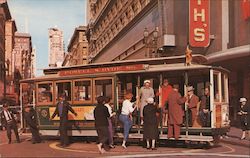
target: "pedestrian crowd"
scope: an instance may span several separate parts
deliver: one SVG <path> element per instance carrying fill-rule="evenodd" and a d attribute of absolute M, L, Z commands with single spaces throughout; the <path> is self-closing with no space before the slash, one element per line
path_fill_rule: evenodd
<path fill-rule="evenodd" d="M 97 102 L 97 106 L 94 110 L 95 127 L 98 137 L 98 142 L 97 147 L 100 153 L 104 153 L 105 151 L 115 147 L 113 138 L 114 136 L 114 126 L 112 121 L 114 117 L 118 118 L 123 128 L 123 140 L 121 145 L 125 150 L 127 147 L 127 141 L 129 137 L 130 130 L 133 124 L 133 119 L 135 119 L 132 114 L 137 110 L 140 114 L 139 124 L 143 126 L 143 137 L 147 149 L 156 150 L 156 142 L 159 136 L 158 126 L 160 123 L 164 126 L 168 125 L 168 139 L 178 140 L 180 137 L 180 130 L 184 123 L 192 127 L 199 125 L 202 127 L 210 127 L 211 125 L 210 96 L 209 87 L 205 87 L 203 96 L 199 98 L 194 92 L 193 86 L 189 86 L 186 88 L 187 92 L 187 96 L 181 96 L 178 85 L 170 85 L 168 79 L 164 79 L 163 83 L 160 87 L 158 92 L 154 93 L 150 80 L 145 80 L 143 85 L 140 89 L 138 95 L 134 97 L 131 90 L 126 91 L 120 112 L 116 113 L 112 104 L 111 103 L 111 98 L 104 96 L 100 96 L 96 98 Z M 70 112 L 77 116 L 77 114 L 65 99 L 65 94 L 60 94 L 55 110 L 50 119 L 51 120 L 57 115 L 60 119 L 59 129 L 60 137 L 60 144 L 63 148 L 69 145 L 69 139 L 67 134 L 68 120 L 68 112 Z M 2 124 L 7 133 L 10 144 L 11 142 L 11 130 L 13 130 L 15 134 L 17 143 L 21 143 L 19 138 L 17 124 L 14 115 L 15 112 L 9 108 L 8 103 L 3 103 L 3 109 L 0 115 Z M 24 106 L 23 115 L 32 134 L 32 143 L 38 143 L 42 142 L 39 132 L 36 113 L 34 109 L 28 106 Z M 242 131 L 243 131 L 241 139 L 246 139 L 246 132 L 250 130 L 250 122 L 249 124 L 250 116 L 250 107 L 247 103 L 247 98 L 240 98 L 240 109 L 237 113 L 240 119 L 241 127 Z M 184 113 L 187 110 L 190 120 L 186 120 Z M 159 103 L 157 104 L 155 100 L 159 96 Z M 162 119 L 159 119 L 160 114 Z"/>

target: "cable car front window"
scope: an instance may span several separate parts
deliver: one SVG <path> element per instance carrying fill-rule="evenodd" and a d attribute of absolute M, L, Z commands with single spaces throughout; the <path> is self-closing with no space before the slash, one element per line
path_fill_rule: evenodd
<path fill-rule="evenodd" d="M 83 102 L 90 101 L 92 97 L 91 84 L 91 80 L 83 80 L 79 81 L 75 81 L 74 88 L 74 101 L 81 102 Z"/>
<path fill-rule="evenodd" d="M 112 79 L 101 79 L 103 80 L 99 79 L 101 80 L 95 80 L 95 96 L 96 98 L 100 96 L 103 96 L 111 98 L 111 102 L 113 102 L 113 94 Z"/>
<path fill-rule="evenodd" d="M 53 98 L 52 97 L 53 88 L 52 83 L 40 83 L 42 84 L 38 84 L 38 93 L 37 97 L 38 103 L 42 104 L 45 103 L 52 103 Z"/>
<path fill-rule="evenodd" d="M 65 99 L 68 101 L 71 101 L 71 82 L 59 82 L 57 83 L 56 84 L 57 99 L 58 101 L 58 96 L 61 94 L 65 95 Z"/>

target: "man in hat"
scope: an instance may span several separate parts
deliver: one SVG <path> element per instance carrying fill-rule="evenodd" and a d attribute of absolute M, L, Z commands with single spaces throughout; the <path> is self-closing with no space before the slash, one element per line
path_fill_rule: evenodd
<path fill-rule="evenodd" d="M 59 101 L 56 106 L 56 108 L 50 119 L 51 121 L 56 115 L 60 117 L 60 123 L 59 127 L 60 137 L 61 146 L 64 147 L 68 146 L 69 145 L 69 141 L 67 133 L 68 125 L 68 111 L 72 112 L 76 117 L 77 115 L 77 114 L 73 109 L 69 103 L 65 100 L 65 98 L 64 94 L 60 94 L 59 97 Z"/>
<path fill-rule="evenodd" d="M 6 127 L 7 132 L 7 136 L 9 140 L 9 145 L 11 142 L 11 131 L 13 128 L 16 137 L 17 143 L 20 143 L 20 140 L 18 132 L 17 123 L 15 119 L 14 114 L 18 113 L 17 112 L 13 112 L 15 111 L 9 109 L 9 107 L 8 103 L 4 103 L 3 106 L 3 110 L 0 115 L 1 117 L 1 121 L 4 128 L 5 129 Z"/>
<path fill-rule="evenodd" d="M 143 110 L 145 105 L 147 105 L 147 99 L 150 98 L 154 98 L 155 94 L 154 96 L 154 91 L 152 87 L 150 87 L 150 82 L 151 84 L 150 80 L 146 80 L 144 81 L 144 85 L 145 86 L 141 87 L 140 91 L 139 96 L 141 99 L 140 111 L 141 121 L 142 119 L 141 124 L 143 124 Z"/>
<path fill-rule="evenodd" d="M 185 97 L 181 97 L 181 95 L 179 92 L 179 86 L 174 84 L 173 89 L 170 93 L 167 100 L 168 104 L 168 137 L 169 139 L 174 138 L 177 140 L 179 139 L 180 131 L 181 124 L 183 123 L 183 119 L 184 113 L 182 106 L 182 104 L 184 104 L 186 100 L 186 98 Z"/>
<path fill-rule="evenodd" d="M 187 86 L 187 91 L 188 97 L 187 104 L 188 108 L 191 112 L 191 125 L 189 126 L 193 126 L 194 123 L 197 118 L 198 114 L 197 113 L 197 105 L 199 101 L 198 95 L 197 97 L 194 93 L 194 89 L 193 86 L 189 86 L 188 88 Z"/>
<path fill-rule="evenodd" d="M 24 117 L 28 126 L 29 126 L 30 130 L 32 134 L 32 144 L 39 143 L 41 143 L 41 136 L 40 138 L 39 131 L 37 121 L 37 117 L 36 112 L 33 108 L 33 107 L 28 106 L 27 104 L 25 107 L 24 105 Z M 31 107 L 33 109 L 31 111 Z"/>

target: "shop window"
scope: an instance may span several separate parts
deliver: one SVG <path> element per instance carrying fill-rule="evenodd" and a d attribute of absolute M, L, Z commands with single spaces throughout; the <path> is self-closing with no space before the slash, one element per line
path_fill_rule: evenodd
<path fill-rule="evenodd" d="M 57 83 L 56 84 L 56 94 L 57 98 L 56 99 L 58 100 L 59 95 L 62 94 L 65 96 L 65 100 L 70 101 L 71 101 L 71 82 L 59 82 Z"/>
<path fill-rule="evenodd" d="M 74 101 L 79 102 L 84 102 L 91 101 L 92 96 L 91 85 L 91 80 L 82 80 L 78 81 L 75 81 L 74 84 Z"/>
<path fill-rule="evenodd" d="M 53 99 L 53 95 L 52 97 L 53 92 L 53 88 L 52 83 L 41 83 L 39 84 L 38 85 L 38 89 L 37 93 L 38 92 L 37 96 L 38 104 L 42 104 L 46 103 L 47 104 L 51 104 Z"/>

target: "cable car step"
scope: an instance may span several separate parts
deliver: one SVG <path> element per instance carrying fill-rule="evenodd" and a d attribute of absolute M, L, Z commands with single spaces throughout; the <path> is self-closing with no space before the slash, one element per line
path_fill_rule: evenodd
<path fill-rule="evenodd" d="M 179 140 L 183 140 L 196 141 L 204 141 L 208 142 L 213 141 L 213 137 L 212 136 L 208 136 L 194 135 L 187 135 L 189 136 L 184 135 L 180 135 L 180 136 Z M 129 138 L 134 139 L 132 138 L 136 139 L 135 138 L 141 139 L 143 138 L 143 134 L 134 133 L 130 133 L 132 134 L 129 134 Z M 165 134 L 160 134 L 159 137 L 159 139 L 161 139 L 176 140 L 171 138 L 169 139 L 168 139 L 167 135 Z M 116 136 L 120 138 L 123 138 L 123 134 L 121 133 L 117 133 Z"/>

